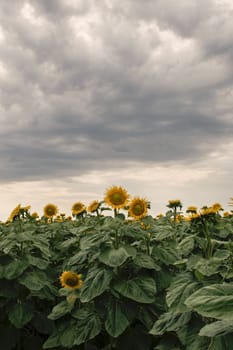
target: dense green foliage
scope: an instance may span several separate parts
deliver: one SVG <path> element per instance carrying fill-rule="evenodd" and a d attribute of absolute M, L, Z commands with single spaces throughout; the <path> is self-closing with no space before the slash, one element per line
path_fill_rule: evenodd
<path fill-rule="evenodd" d="M 9 224 L 0 224 L 0 330 L 1 348 L 5 350 L 73 349 L 88 350 L 112 349 L 131 350 L 226 350 L 232 347 L 233 339 L 233 216 L 222 217 L 218 211 L 195 217 L 189 221 L 178 219 L 178 207 L 173 207 L 161 218 L 145 217 L 139 221 L 135 220 L 129 221 L 119 212 L 115 217 L 94 215 L 78 216 L 75 221 L 48 222 L 35 219 L 31 216 L 17 217 Z M 82 275 L 83 284 L 80 289 L 62 288 L 59 279 L 63 271 L 72 271 Z"/>

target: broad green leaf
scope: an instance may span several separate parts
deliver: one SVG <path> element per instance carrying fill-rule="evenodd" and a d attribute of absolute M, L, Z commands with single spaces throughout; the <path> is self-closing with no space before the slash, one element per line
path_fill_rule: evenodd
<path fill-rule="evenodd" d="M 174 264 L 176 261 L 180 259 L 177 249 L 174 243 L 172 242 L 167 242 L 167 241 L 154 246 L 152 250 L 152 256 L 157 260 L 162 262 L 166 265 Z"/>
<path fill-rule="evenodd" d="M 33 310 L 31 306 L 31 305 L 23 303 L 17 303 L 10 308 L 8 313 L 8 317 L 11 323 L 17 328 L 21 328 L 31 320 L 33 316 Z"/>
<path fill-rule="evenodd" d="M 202 336 L 211 337 L 222 336 L 229 333 L 233 333 L 233 320 L 220 320 L 222 321 L 217 321 L 206 325 L 200 330 L 199 335 Z"/>
<path fill-rule="evenodd" d="M 102 237 L 99 233 L 97 234 L 88 234 L 88 235 L 81 238 L 80 241 L 80 249 L 83 250 L 87 250 L 93 247 L 99 247 L 100 244 L 104 241 L 105 241 L 105 237 L 103 234 Z"/>
<path fill-rule="evenodd" d="M 38 271 L 34 271 L 32 272 L 28 272 L 24 275 L 19 278 L 20 285 L 21 284 L 25 286 L 30 290 L 35 291 L 37 291 L 41 289 L 46 285 L 48 284 L 48 279 L 46 274 L 44 273 L 46 272 Z"/>
<path fill-rule="evenodd" d="M 192 343 L 190 343 L 187 349 L 190 350 L 209 350 L 210 340 L 209 338 L 201 337 L 197 335 Z M 221 350 L 223 350 L 222 348 Z M 225 348 L 224 350 L 226 350 Z"/>
<path fill-rule="evenodd" d="M 208 317 L 214 318 L 222 320 L 233 320 L 233 284 L 229 284 L 223 283 L 225 284 L 216 284 L 201 288 L 188 297 L 185 303 L 188 307 L 194 310 L 203 316 Z"/>
<path fill-rule="evenodd" d="M 73 304 L 68 303 L 66 300 L 61 302 L 60 303 L 53 307 L 52 311 L 48 316 L 49 319 L 51 320 L 55 320 L 60 318 L 71 311 L 73 307 Z"/>
<path fill-rule="evenodd" d="M 140 267 L 148 269 L 152 269 L 158 271 L 161 269 L 160 266 L 157 265 L 152 257 L 146 254 L 142 253 L 138 253 L 134 259 L 135 266 L 136 265 Z"/>
<path fill-rule="evenodd" d="M 70 348 L 74 346 L 76 337 L 78 333 L 78 330 L 76 325 L 74 326 L 70 326 L 65 329 L 60 336 L 60 342 L 63 347 Z"/>
<path fill-rule="evenodd" d="M 181 328 L 186 324 L 188 323 L 191 317 L 191 313 L 187 312 L 182 314 L 178 313 L 167 312 L 167 313 L 161 315 L 160 317 L 155 323 L 149 333 L 155 335 L 162 335 L 166 332 L 172 331 L 176 331 L 180 328 Z"/>
<path fill-rule="evenodd" d="M 155 280 L 149 277 L 137 277 L 127 280 L 122 280 L 117 282 L 113 285 L 113 289 L 115 290 L 125 297 L 126 297 L 135 301 L 143 303 L 152 303 L 155 299 L 156 289 Z"/>
<path fill-rule="evenodd" d="M 74 255 L 68 260 L 66 264 L 69 266 L 72 266 L 77 264 L 81 264 L 86 260 L 87 256 L 88 253 L 85 251 L 80 251 Z"/>
<path fill-rule="evenodd" d="M 189 235 L 191 236 L 186 237 L 178 244 L 178 248 L 182 255 L 186 256 L 193 250 L 195 242 L 194 240 L 194 236 Z"/>
<path fill-rule="evenodd" d="M 108 334 L 112 336 L 113 337 L 117 337 L 125 331 L 129 324 L 129 321 L 126 316 L 124 311 L 124 307 L 120 301 L 121 300 L 111 299 L 108 304 L 107 307 L 107 315 L 105 323 L 105 328 Z"/>
<path fill-rule="evenodd" d="M 218 258 L 212 257 L 209 259 L 200 258 L 196 265 L 195 266 L 196 270 L 200 272 L 202 275 L 207 276 L 211 276 L 219 272 L 219 268 L 222 264 L 222 261 Z"/>
<path fill-rule="evenodd" d="M 166 300 L 170 311 L 178 313 L 179 312 L 183 312 L 187 311 L 187 307 L 184 303 L 188 296 L 192 294 L 199 286 L 199 283 L 194 280 L 192 274 L 190 273 L 181 273 L 173 279 L 167 293 Z"/>
<path fill-rule="evenodd" d="M 96 270 L 92 271 L 88 274 L 80 291 L 80 300 L 83 302 L 88 302 L 95 298 L 95 297 L 100 295 L 108 288 L 113 276 L 112 272 L 110 270 L 102 269 L 94 269 Z"/>
<path fill-rule="evenodd" d="M 101 326 L 101 321 L 96 313 L 91 313 L 88 318 L 81 319 L 81 318 L 77 320 L 76 327 L 76 337 L 74 343 L 75 345 L 79 345 L 92 339 L 96 337 L 101 331 L 102 325 Z"/>
<path fill-rule="evenodd" d="M 38 257 L 34 257 L 34 256 L 28 254 L 27 257 L 28 262 L 33 266 L 35 266 L 39 269 L 44 270 L 48 267 L 49 261 L 43 259 Z"/>
<path fill-rule="evenodd" d="M 136 249 L 132 247 L 127 247 L 121 246 L 121 247 L 117 249 L 113 248 L 109 248 L 100 254 L 99 259 L 102 262 L 107 265 L 112 267 L 116 267 L 121 265 L 130 257 L 134 257 L 136 254 Z"/>
<path fill-rule="evenodd" d="M 20 260 L 16 259 L 6 266 L 5 265 L 4 276 L 5 278 L 10 280 L 13 279 L 17 278 L 26 270 L 29 265 L 28 265 L 27 261 Z"/>
<path fill-rule="evenodd" d="M 55 348 L 61 345 L 60 342 L 60 335 L 56 332 L 54 333 L 47 339 L 43 345 L 43 349 L 46 349 Z"/>

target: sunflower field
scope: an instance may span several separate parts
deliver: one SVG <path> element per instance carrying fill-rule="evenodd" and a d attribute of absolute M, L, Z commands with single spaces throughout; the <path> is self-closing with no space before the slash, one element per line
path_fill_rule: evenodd
<path fill-rule="evenodd" d="M 60 213 L 56 205 L 49 203 L 44 208 L 44 214 L 41 218 L 35 213 L 30 213 L 30 206 L 23 207 L 19 205 L 13 209 L 7 221 L 0 223 L 0 332 L 1 350 L 40 350 L 44 349 L 103 350 L 232 350 L 233 338 L 233 211 L 225 212 L 219 203 L 197 209 L 194 205 L 184 210 L 180 199 L 169 200 L 165 213 L 154 217 L 149 214 L 150 204 L 145 198 L 137 197 L 132 198 L 124 188 L 116 186 L 107 189 L 102 201 L 95 200 L 87 206 L 81 202 L 74 203 L 71 209 L 71 216 Z M 233 207 L 233 197 L 228 205 Z"/>

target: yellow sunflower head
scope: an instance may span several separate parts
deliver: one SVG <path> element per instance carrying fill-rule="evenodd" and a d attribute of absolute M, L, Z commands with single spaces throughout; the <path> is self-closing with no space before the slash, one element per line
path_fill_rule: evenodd
<path fill-rule="evenodd" d="M 129 205 L 129 216 L 133 217 L 135 220 L 139 220 L 146 216 L 147 215 L 148 203 L 145 198 L 136 197 L 134 198 L 133 198 Z"/>
<path fill-rule="evenodd" d="M 128 203 L 129 199 L 129 195 L 127 191 L 123 188 L 119 186 L 113 186 L 108 189 L 107 189 L 105 194 L 104 201 L 106 203 L 113 208 L 116 209 L 124 208 Z"/>
<path fill-rule="evenodd" d="M 6 220 L 10 222 L 14 220 L 16 216 L 18 216 L 20 214 L 21 204 L 18 204 L 12 211 L 8 219 Z"/>
<path fill-rule="evenodd" d="M 72 289 L 77 289 L 81 288 L 83 283 L 81 278 L 82 276 L 81 274 L 77 274 L 73 272 L 69 271 L 65 271 L 61 274 L 60 278 L 60 282 L 62 286 L 62 287 Z"/>
<path fill-rule="evenodd" d="M 166 206 L 169 208 L 174 208 L 178 207 L 182 208 L 182 204 L 180 200 L 178 199 L 171 199 L 173 200 L 169 200 L 169 204 Z"/>
<path fill-rule="evenodd" d="M 100 206 L 100 202 L 96 200 L 92 201 L 94 202 L 91 202 L 87 209 L 88 212 L 92 213 L 96 211 L 99 207 Z"/>
<path fill-rule="evenodd" d="M 213 212 L 217 212 L 216 213 L 220 211 L 221 209 L 222 211 L 222 207 L 220 203 L 214 203 L 211 207 L 211 210 L 212 208 Z"/>
<path fill-rule="evenodd" d="M 197 207 L 195 206 L 189 206 L 186 211 L 188 213 L 193 213 L 193 214 L 197 213 Z"/>
<path fill-rule="evenodd" d="M 52 218 L 53 216 L 57 215 L 58 211 L 58 209 L 56 205 L 49 203 L 51 204 L 47 204 L 44 208 L 44 216 L 48 218 Z"/>
<path fill-rule="evenodd" d="M 75 203 L 74 203 L 71 209 L 72 210 L 72 214 L 74 215 L 78 215 L 84 212 L 86 209 L 85 205 L 81 202 L 77 202 Z"/>

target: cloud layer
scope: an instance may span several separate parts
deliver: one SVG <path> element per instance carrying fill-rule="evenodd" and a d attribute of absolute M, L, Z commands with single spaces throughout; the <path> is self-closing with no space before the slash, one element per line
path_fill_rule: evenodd
<path fill-rule="evenodd" d="M 105 0 L 101 1 L 93 0 L 46 0 L 12 1 L 2 0 L 0 12 L 0 138 L 1 184 L 12 182 L 70 178 L 113 169 L 126 169 L 130 172 L 141 167 L 163 167 L 171 170 L 177 164 L 183 168 L 198 169 L 208 172 L 210 165 L 212 170 L 224 169 L 224 174 L 228 177 L 232 170 L 227 161 L 223 164 L 221 160 L 226 152 L 231 160 L 233 125 L 233 70 L 232 66 L 233 52 L 232 40 L 233 24 L 232 20 L 233 8 L 231 1 L 221 0 L 180 0 L 174 4 L 168 0 L 147 0 L 146 5 L 140 0 Z"/>

